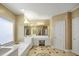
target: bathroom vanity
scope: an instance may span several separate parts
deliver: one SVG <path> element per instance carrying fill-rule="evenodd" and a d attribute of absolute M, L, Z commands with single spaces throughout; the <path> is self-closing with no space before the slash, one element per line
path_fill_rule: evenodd
<path fill-rule="evenodd" d="M 47 46 L 51 43 L 49 43 L 49 39 L 48 36 L 35 36 L 32 38 L 33 44 L 33 45 L 38 46 Z"/>

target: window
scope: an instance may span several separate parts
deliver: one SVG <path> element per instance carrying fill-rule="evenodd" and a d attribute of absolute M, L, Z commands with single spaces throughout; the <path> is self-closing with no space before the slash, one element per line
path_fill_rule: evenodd
<path fill-rule="evenodd" d="M 4 18 L 0 18 L 0 44 L 5 44 L 13 41 L 14 37 L 13 29 L 13 25 L 14 23 Z"/>

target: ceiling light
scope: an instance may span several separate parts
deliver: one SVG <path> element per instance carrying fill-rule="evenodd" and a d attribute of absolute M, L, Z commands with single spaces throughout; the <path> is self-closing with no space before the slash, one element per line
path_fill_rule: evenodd
<path fill-rule="evenodd" d="M 25 15 L 24 18 L 25 19 L 24 23 L 29 23 L 28 19 L 27 19 Z"/>
<path fill-rule="evenodd" d="M 25 23 L 29 23 L 26 19 L 24 22 Z"/>
<path fill-rule="evenodd" d="M 44 23 L 42 22 L 38 22 L 37 25 L 44 25 Z"/>

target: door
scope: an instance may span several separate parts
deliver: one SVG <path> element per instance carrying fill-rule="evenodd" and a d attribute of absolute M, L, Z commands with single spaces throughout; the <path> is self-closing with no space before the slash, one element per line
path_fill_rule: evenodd
<path fill-rule="evenodd" d="M 54 47 L 60 49 L 64 49 L 65 47 L 65 21 L 63 20 L 59 21 L 57 21 L 54 26 Z"/>
<path fill-rule="evenodd" d="M 72 51 L 79 54 L 79 16 L 78 18 L 74 18 L 72 21 Z"/>

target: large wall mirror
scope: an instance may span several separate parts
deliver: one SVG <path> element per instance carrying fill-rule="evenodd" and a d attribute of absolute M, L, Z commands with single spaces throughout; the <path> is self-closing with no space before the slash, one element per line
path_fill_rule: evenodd
<path fill-rule="evenodd" d="M 40 26 L 24 26 L 24 34 L 25 36 L 30 35 L 37 35 L 35 36 L 40 35 L 48 35 L 48 26 L 42 25 Z"/>

